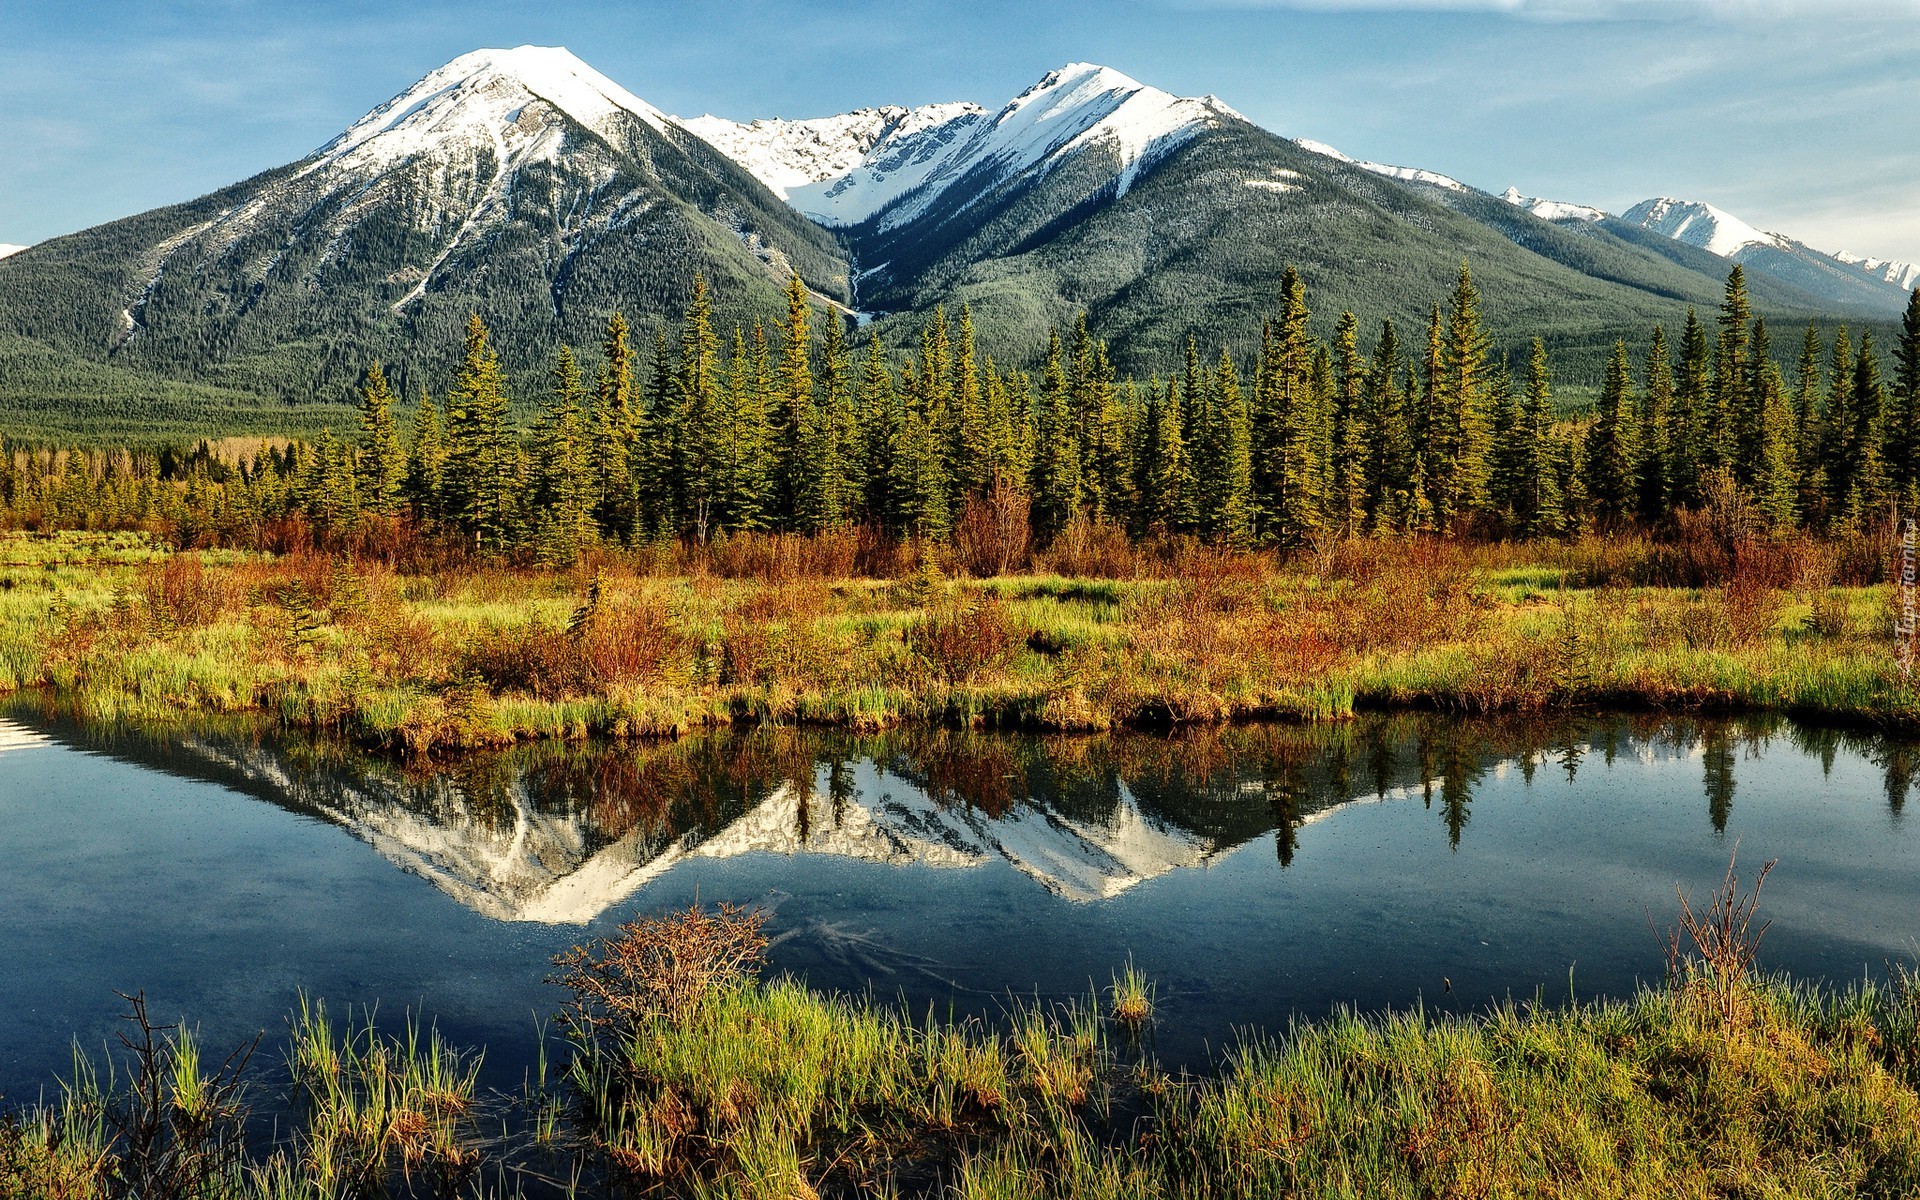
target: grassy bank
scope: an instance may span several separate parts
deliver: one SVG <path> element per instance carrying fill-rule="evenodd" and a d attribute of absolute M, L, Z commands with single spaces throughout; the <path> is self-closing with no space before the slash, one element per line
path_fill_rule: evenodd
<path fill-rule="evenodd" d="M 1588 704 L 1777 711 L 1900 728 L 1920 727 L 1920 700 L 1897 666 L 1889 586 L 1852 584 L 1882 569 L 1861 547 L 1808 541 L 1680 548 L 1630 540 L 1468 548 L 1441 542 L 1347 541 L 1289 561 L 1174 544 L 1139 549 L 1118 540 L 1056 547 L 1023 575 L 965 578 L 939 548 L 874 550 L 855 537 L 752 538 L 713 548 L 656 547 L 561 573 L 483 565 L 407 570 L 325 557 L 162 553 L 134 534 L 0 536 L 0 691 L 41 688 L 83 718 L 167 720 L 184 714 L 250 712 L 416 754 L 537 737 L 656 736 L 738 721 L 827 723 L 865 730 L 912 722 L 1075 730 L 1258 718 L 1341 719 L 1358 709 L 1425 706 L 1483 713 Z"/>
<path fill-rule="evenodd" d="M 476 1093 L 474 1057 L 415 1027 L 389 1035 L 307 1008 L 292 1017 L 285 1102 L 294 1114 L 266 1138 L 246 1135 L 244 1068 L 221 1067 L 188 1037 L 139 1025 L 119 1083 L 83 1070 L 58 1101 L 0 1121 L 0 1197 L 242 1198 L 602 1193 L 785 1200 L 815 1196 L 1040 1197 L 1538 1197 L 1913 1196 L 1920 1187 L 1920 982 L 1909 976 L 1834 993 L 1750 975 L 1751 908 L 1715 899 L 1668 985 L 1622 1000 L 1569 1007 L 1507 1005 L 1481 1017 L 1343 1016 L 1240 1042 L 1210 1078 L 1168 1074 L 1152 1060 L 1152 986 L 1129 971 L 1076 1007 L 1017 1009 L 1000 1025 L 952 1024 L 753 975 L 762 943 L 756 923 L 736 912 L 678 914 L 627 927 L 620 938 L 562 957 L 564 1068 L 512 1098 Z M 1731 911 L 1737 950 L 1723 954 L 1710 931 Z"/>

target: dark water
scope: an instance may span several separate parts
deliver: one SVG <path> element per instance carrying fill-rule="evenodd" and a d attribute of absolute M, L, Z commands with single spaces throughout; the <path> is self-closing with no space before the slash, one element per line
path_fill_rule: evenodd
<path fill-rule="evenodd" d="M 424 1011 L 461 1044 L 488 1046 L 488 1077 L 504 1087 L 522 1078 L 538 1015 L 555 1007 L 543 978 L 550 955 L 635 917 L 701 901 L 735 900 L 769 910 L 773 968 L 924 1008 L 997 1014 L 1010 996 L 1068 997 L 1105 983 L 1129 957 L 1159 983 L 1162 1055 L 1199 1067 L 1241 1027 L 1273 1028 L 1338 1006 L 1475 1008 L 1502 997 L 1624 994 L 1663 968 L 1650 920 L 1669 922 L 1677 883 L 1705 894 L 1736 847 L 1748 868 L 1775 856 L 1762 965 L 1835 982 L 1880 973 L 1920 951 L 1920 823 L 1902 809 L 1920 750 L 1906 744 L 1768 721 L 1727 723 L 1608 717 L 1515 723 L 1407 716 L 1326 727 L 1233 729 L 1192 736 L 1043 739 L 948 733 L 859 738 L 788 731 L 706 737 L 664 747 L 525 747 L 425 774 L 336 746 L 230 729 L 168 735 L 82 729 L 22 708 L 0 724 L 0 1092 L 26 1100 L 67 1066 L 71 1038 L 99 1047 L 124 1006 L 113 991 L 145 989 L 157 1013 L 186 1016 L 218 1043 L 278 1030 L 301 989 L 340 1005 L 378 1002 L 383 1019 Z"/>

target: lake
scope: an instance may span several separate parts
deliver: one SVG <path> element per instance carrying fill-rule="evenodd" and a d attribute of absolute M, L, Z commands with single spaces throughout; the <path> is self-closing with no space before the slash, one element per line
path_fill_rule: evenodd
<path fill-rule="evenodd" d="M 1586 715 L 1481 722 L 1423 713 L 1331 725 L 1241 727 L 1170 736 L 1046 738 L 950 731 L 854 736 L 791 729 L 712 734 L 671 744 L 529 745 L 427 768 L 238 723 L 171 732 L 88 727 L 19 703 L 0 714 L 0 1093 L 29 1100 L 68 1067 L 72 1039 L 97 1048 L 118 1028 L 119 992 L 144 989 L 157 1013 L 194 1022 L 217 1045 L 280 1032 L 301 991 L 338 1007 L 377 1004 L 384 1022 L 421 1012 L 460 1044 L 487 1046 L 487 1081 L 516 1085 L 557 996 L 543 980 L 552 954 L 641 916 L 724 899 L 766 911 L 773 969 L 925 1011 L 996 1015 L 1016 998 L 1066 999 L 1105 985 L 1129 959 L 1158 984 L 1162 1058 L 1202 1069 L 1244 1028 L 1275 1030 L 1338 1007 L 1476 1009 L 1501 1000 L 1623 994 L 1664 971 L 1655 925 L 1671 924 L 1676 884 L 1704 897 L 1737 847 L 1744 875 L 1778 857 L 1765 893 L 1762 967 L 1840 983 L 1915 958 L 1920 927 L 1920 833 L 1904 809 L 1920 746 L 1768 719 L 1734 721 Z"/>

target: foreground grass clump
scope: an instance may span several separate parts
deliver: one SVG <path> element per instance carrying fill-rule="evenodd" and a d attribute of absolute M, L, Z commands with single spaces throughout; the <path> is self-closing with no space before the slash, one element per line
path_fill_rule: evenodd
<path fill-rule="evenodd" d="M 0 693 L 38 687 L 89 719 L 177 719 L 190 714 L 254 712 L 416 755 L 540 738 L 676 736 L 701 727 L 745 722 L 816 723 L 870 730 L 906 723 L 1080 731 L 1259 718 L 1339 719 L 1366 708 L 1438 707 L 1488 713 L 1590 704 L 1781 712 L 1920 728 L 1920 698 L 1899 668 L 1883 567 L 1855 544 L 1755 540 L 1673 546 L 1621 539 L 1516 547 L 1418 541 L 1338 540 L 1292 559 L 1171 542 L 1114 548 L 1088 562 L 1070 546 L 1023 560 L 1027 574 L 962 577 L 965 559 L 940 546 L 905 546 L 861 556 L 854 538 L 743 537 L 716 547 L 648 547 L 563 573 L 466 561 L 405 572 L 382 563 L 309 555 L 165 554 L 128 535 L 0 535 Z"/>
<path fill-rule="evenodd" d="M 514 1112 L 481 1111 L 472 1059 L 430 1036 L 335 1028 L 312 1006 L 295 1016 L 289 1056 L 297 1122 L 264 1145 L 249 1145 L 236 1059 L 209 1073 L 184 1033 L 147 1031 L 123 1091 L 83 1070 L 58 1103 L 17 1113 L 0 1123 L 0 1197 L 223 1198 L 574 1194 L 578 1188 L 635 1196 L 1032 1198 L 1849 1196 L 1901 1198 L 1920 1193 L 1920 980 L 1909 974 L 1836 993 L 1753 976 L 1758 886 L 1742 895 L 1730 867 L 1726 884 L 1671 934 L 1669 983 L 1624 1000 L 1566 1007 L 1506 1004 L 1481 1017 L 1343 1015 L 1242 1042 L 1210 1079 L 1168 1073 L 1140 1050 L 1124 1008 L 1149 990 L 1131 970 L 1116 977 L 1111 1004 L 1016 1008 L 1005 1022 L 952 1024 L 756 976 L 765 941 L 757 915 L 725 907 L 641 921 L 558 959 L 568 1060 L 563 1087 L 529 1086 Z"/>

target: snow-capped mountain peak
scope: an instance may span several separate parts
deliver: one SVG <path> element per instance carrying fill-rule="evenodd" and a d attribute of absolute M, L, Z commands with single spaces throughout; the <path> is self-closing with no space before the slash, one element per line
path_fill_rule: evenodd
<path fill-rule="evenodd" d="M 605 131 L 610 120 L 623 113 L 663 132 L 671 122 L 667 116 L 583 62 L 563 47 L 523 46 L 511 49 L 483 49 L 464 54 L 427 75 L 405 92 L 376 108 L 316 153 L 319 160 L 309 170 L 346 161 L 376 163 L 401 161 L 455 139 L 485 137 L 506 147 L 531 102 L 542 102 L 590 130 Z"/>
<path fill-rule="evenodd" d="M 877 146 L 964 118 L 983 115 L 985 110 L 970 101 L 909 107 L 893 105 L 861 109 L 831 117 L 793 120 L 774 118 L 741 123 L 710 115 L 678 119 L 679 123 L 744 167 L 783 200 L 795 188 L 841 177 L 859 166 Z"/>
<path fill-rule="evenodd" d="M 1508 203 L 1527 210 L 1536 216 L 1549 221 L 1579 220 L 1584 221 L 1599 221 L 1609 215 L 1603 210 L 1595 207 L 1522 195 L 1515 187 L 1510 186 L 1500 197 Z"/>
<path fill-rule="evenodd" d="M 1743 249 L 1758 244 L 1782 246 L 1786 240 L 1781 235 L 1765 232 L 1710 204 L 1667 197 L 1658 197 L 1639 203 L 1623 215 L 1625 220 L 1723 257 L 1731 257 Z"/>
<path fill-rule="evenodd" d="M 4 243 L 0 243 L 0 260 L 29 248 L 23 245 Z"/>
<path fill-rule="evenodd" d="M 1910 292 L 1920 285 L 1920 264 L 1863 256 L 1840 250 L 1832 256 L 1841 262 Z M 4 254 L 4 248 L 0 248 L 0 254 Z"/>
<path fill-rule="evenodd" d="M 1181 98 L 1140 83 L 1116 69 L 1088 63 L 1070 63 L 1050 73 L 995 112 L 967 103 L 869 110 L 806 121 L 760 121 L 745 125 L 704 116 L 681 122 L 758 176 L 804 214 L 827 225 L 854 226 L 881 215 L 884 227 L 897 227 L 926 211 L 947 188 L 963 178 L 1004 180 L 1088 148 L 1103 147 L 1117 159 L 1116 195 L 1124 195 L 1142 166 L 1222 121 L 1245 119 L 1215 97 Z"/>

